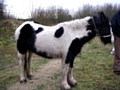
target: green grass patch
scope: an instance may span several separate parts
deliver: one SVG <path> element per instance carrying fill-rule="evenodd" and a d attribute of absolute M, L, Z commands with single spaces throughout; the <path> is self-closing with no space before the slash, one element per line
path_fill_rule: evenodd
<path fill-rule="evenodd" d="M 44 90 L 45 86 L 42 84 L 43 85 L 39 85 L 38 84 L 37 89 L 34 90 Z"/>
<path fill-rule="evenodd" d="M 33 71 L 37 71 L 39 68 L 39 66 L 46 64 L 48 61 L 49 63 L 49 60 L 36 55 L 33 55 L 33 59 L 31 63 L 32 63 L 31 66 Z"/>
<path fill-rule="evenodd" d="M 109 50 L 110 51 L 112 47 L 112 45 L 109 45 L 105 46 L 101 43 L 100 42 L 98 38 L 96 38 L 89 43 L 85 45 L 80 55 L 79 54 L 77 58 L 76 58 L 74 66 L 75 66 L 74 71 L 74 76 L 75 78 L 78 82 L 78 86 L 72 90 L 120 90 L 120 84 L 119 86 L 120 82 L 120 77 L 114 74 L 113 71 L 113 60 L 114 56 L 110 54 Z"/>

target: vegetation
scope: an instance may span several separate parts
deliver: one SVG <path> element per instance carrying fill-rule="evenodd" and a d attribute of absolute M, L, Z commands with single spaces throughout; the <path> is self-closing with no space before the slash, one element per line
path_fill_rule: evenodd
<path fill-rule="evenodd" d="M 70 12 L 70 10 L 64 9 L 61 7 L 51 6 L 53 7 L 48 7 L 46 10 L 40 7 L 41 8 L 32 11 L 31 14 L 31 20 L 34 20 L 41 23 L 41 24 L 50 25 L 56 24 L 60 22 L 66 21 L 78 18 L 82 18 L 86 16 L 93 16 L 97 14 L 98 14 L 98 12 L 102 11 L 111 19 L 114 14 L 119 11 L 120 5 L 114 4 L 116 5 L 109 4 L 105 4 L 101 6 L 97 5 L 98 6 L 94 6 L 87 4 L 88 5 L 83 5 L 83 7 L 79 8 L 78 11 L 74 12 Z"/>
<path fill-rule="evenodd" d="M 6 87 L 11 83 L 17 80 L 18 78 L 17 73 L 18 75 L 18 68 L 17 70 L 18 65 L 18 61 L 16 55 L 16 50 L 14 36 L 14 34 L 15 28 L 22 22 L 20 21 L 10 19 L 8 20 L 1 20 L 0 23 L 0 89 L 2 90 L 6 90 Z"/>
<path fill-rule="evenodd" d="M 31 19 L 41 23 L 44 24 L 45 24 L 49 25 L 58 23 L 63 21 L 67 21 L 72 19 L 72 17 L 69 12 L 69 10 L 66 10 L 60 7 L 61 8 L 57 8 L 54 6 L 52 7 L 50 7 L 46 10 L 45 10 L 41 8 L 40 8 L 36 10 L 31 13 Z"/>
<path fill-rule="evenodd" d="M 4 19 L 4 0 L 1 0 L 0 3 L 0 19 Z"/>

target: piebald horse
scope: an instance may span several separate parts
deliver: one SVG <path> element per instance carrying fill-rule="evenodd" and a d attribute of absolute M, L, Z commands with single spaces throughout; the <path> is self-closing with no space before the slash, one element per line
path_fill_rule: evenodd
<path fill-rule="evenodd" d="M 68 90 L 77 85 L 77 81 L 74 78 L 72 73 L 74 73 L 72 71 L 74 60 L 76 56 L 81 50 L 84 44 L 91 40 L 92 39 L 96 36 L 99 36 L 101 40 L 104 44 L 111 43 L 111 35 L 110 30 L 111 28 L 109 20 L 107 16 L 102 12 L 101 12 L 97 15 L 92 17 L 90 16 L 84 17 L 86 18 L 77 19 L 60 23 L 56 25 L 52 26 L 47 26 L 39 24 L 33 21 L 27 21 L 22 24 L 16 29 L 15 34 L 15 38 L 17 46 L 18 54 L 20 69 L 20 81 L 21 83 L 25 83 L 27 81 L 26 77 L 28 77 L 30 80 L 33 75 L 31 71 L 30 64 L 32 53 L 34 53 L 43 57 L 52 59 L 53 58 L 61 58 L 62 68 L 62 72 L 61 70 L 62 75 L 61 80 L 61 90 Z"/>

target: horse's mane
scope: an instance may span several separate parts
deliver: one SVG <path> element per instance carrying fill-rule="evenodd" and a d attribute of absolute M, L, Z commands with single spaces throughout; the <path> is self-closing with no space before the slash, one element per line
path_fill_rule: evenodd
<path fill-rule="evenodd" d="M 79 30 L 86 26 L 88 24 L 88 20 L 92 17 L 84 17 L 86 18 L 72 20 L 70 21 L 63 22 L 58 24 L 59 25 L 64 27 L 69 28 L 74 30 L 79 29 Z"/>

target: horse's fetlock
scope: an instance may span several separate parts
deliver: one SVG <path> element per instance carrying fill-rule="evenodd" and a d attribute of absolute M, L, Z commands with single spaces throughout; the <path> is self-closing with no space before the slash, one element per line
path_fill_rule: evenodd
<path fill-rule="evenodd" d="M 68 80 L 68 84 L 72 87 L 78 86 L 77 85 L 77 81 L 74 79 L 70 80 Z"/>
<path fill-rule="evenodd" d="M 21 85 L 22 84 L 26 84 L 27 82 L 27 80 L 25 78 L 24 80 L 20 80 Z"/>
<path fill-rule="evenodd" d="M 33 75 L 27 75 L 27 77 L 30 81 L 31 79 L 32 81 Z"/>
<path fill-rule="evenodd" d="M 71 90 L 70 84 L 69 86 L 67 83 L 63 83 L 61 86 L 61 90 Z"/>

